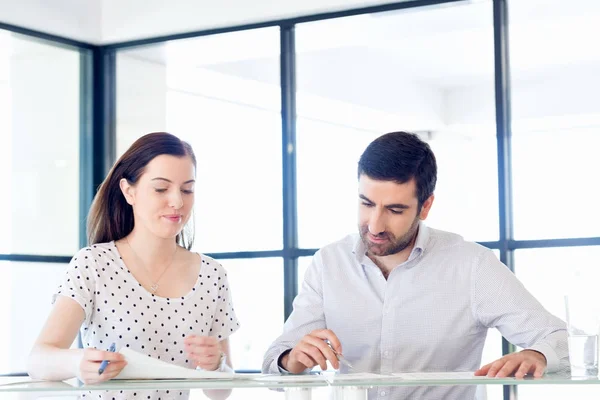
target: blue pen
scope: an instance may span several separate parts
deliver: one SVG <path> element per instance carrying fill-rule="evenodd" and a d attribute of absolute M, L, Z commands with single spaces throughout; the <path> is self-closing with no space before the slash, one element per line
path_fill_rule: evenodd
<path fill-rule="evenodd" d="M 108 360 L 103 360 L 98 371 L 98 374 L 101 375 L 104 371 L 106 368 L 109 362 Z M 108 351 L 111 352 L 115 352 L 116 350 L 116 344 L 114 343 L 112 343 Z"/>

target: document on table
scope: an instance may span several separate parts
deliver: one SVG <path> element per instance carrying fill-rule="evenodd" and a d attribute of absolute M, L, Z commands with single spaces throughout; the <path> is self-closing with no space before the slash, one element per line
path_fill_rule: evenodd
<path fill-rule="evenodd" d="M 223 380 L 227 380 L 243 378 L 244 376 L 228 372 L 195 370 L 168 363 L 137 352 L 128 348 L 122 348 L 119 352 L 125 357 L 127 364 L 115 379 L 119 380 L 150 379 L 192 379 L 196 380 L 201 379 L 213 380 L 218 379 Z"/>

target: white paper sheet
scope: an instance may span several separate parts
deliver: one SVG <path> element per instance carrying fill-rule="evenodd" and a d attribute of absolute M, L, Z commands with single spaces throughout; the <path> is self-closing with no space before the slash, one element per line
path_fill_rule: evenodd
<path fill-rule="evenodd" d="M 115 379 L 121 380 L 130 379 L 195 379 L 193 380 L 204 379 L 210 380 L 219 379 L 227 380 L 236 379 L 236 374 L 227 372 L 211 371 L 204 371 L 186 368 L 155 359 L 127 348 L 122 348 L 119 352 L 126 358 L 127 364 L 125 367 Z"/>

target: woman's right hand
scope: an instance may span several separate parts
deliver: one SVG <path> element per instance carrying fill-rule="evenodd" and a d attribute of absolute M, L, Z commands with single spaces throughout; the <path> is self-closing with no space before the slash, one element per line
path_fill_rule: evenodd
<path fill-rule="evenodd" d="M 82 351 L 82 355 L 79 359 L 76 376 L 81 381 L 85 384 L 93 384 L 111 379 L 117 376 L 127 364 L 123 355 L 119 353 L 100 350 L 93 348 L 87 348 Z M 102 374 L 99 374 L 100 366 L 103 360 L 108 360 L 109 362 Z"/>

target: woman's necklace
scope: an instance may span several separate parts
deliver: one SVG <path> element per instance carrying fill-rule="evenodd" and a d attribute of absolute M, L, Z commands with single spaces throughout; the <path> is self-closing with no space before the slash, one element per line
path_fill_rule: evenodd
<path fill-rule="evenodd" d="M 132 247 L 126 236 L 125 240 L 128 246 L 139 263 L 147 274 L 151 282 L 150 291 L 153 294 L 155 294 L 159 288 L 159 282 L 166 272 L 171 266 L 173 263 L 179 246 L 176 244 L 175 250 L 172 256 L 171 261 L 166 268 L 165 268 L 156 281 L 153 280 L 149 270 L 146 267 Z"/>

